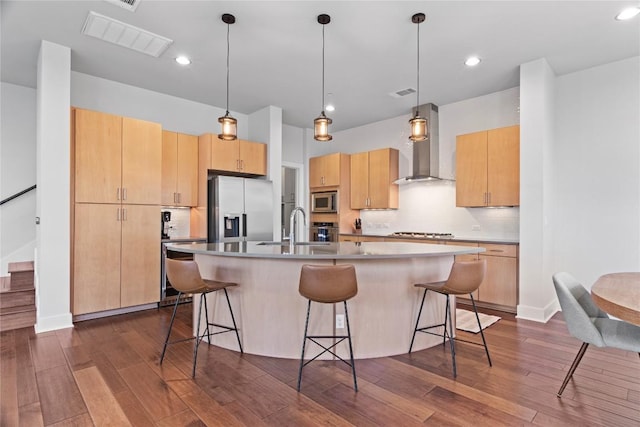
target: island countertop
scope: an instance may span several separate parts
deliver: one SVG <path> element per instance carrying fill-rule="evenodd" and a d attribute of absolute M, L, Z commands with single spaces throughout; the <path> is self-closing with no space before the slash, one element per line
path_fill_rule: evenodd
<path fill-rule="evenodd" d="M 484 248 L 474 247 L 402 242 L 364 242 L 360 243 L 348 242 L 300 242 L 295 245 L 291 245 L 287 242 L 250 242 L 201 243 L 187 244 L 167 244 L 167 248 L 174 251 L 206 255 L 255 258 L 302 259 L 331 259 L 335 260 L 350 259 L 378 259 L 428 257 L 440 257 L 485 252 Z"/>

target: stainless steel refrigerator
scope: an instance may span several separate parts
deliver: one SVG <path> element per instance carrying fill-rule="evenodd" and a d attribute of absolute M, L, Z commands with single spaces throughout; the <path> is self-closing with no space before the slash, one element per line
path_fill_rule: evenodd
<path fill-rule="evenodd" d="M 264 180 L 217 175 L 211 175 L 208 180 L 208 242 L 269 241 L 273 240 L 273 191 L 272 182 Z"/>

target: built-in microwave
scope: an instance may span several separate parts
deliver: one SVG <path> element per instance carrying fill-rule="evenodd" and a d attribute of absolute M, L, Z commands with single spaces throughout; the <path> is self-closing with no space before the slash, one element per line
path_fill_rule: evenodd
<path fill-rule="evenodd" d="M 316 192 L 311 194 L 311 209 L 312 213 L 338 213 L 338 191 L 328 191 L 326 192 Z"/>

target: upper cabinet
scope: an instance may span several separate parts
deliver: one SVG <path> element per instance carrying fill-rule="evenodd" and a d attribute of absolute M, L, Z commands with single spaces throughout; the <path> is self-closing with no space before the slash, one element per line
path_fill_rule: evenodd
<path fill-rule="evenodd" d="M 398 208 L 398 185 L 394 183 L 398 178 L 398 167 L 399 153 L 397 149 L 385 148 L 351 155 L 351 165 L 350 174 L 351 192 L 350 205 L 352 209 L 381 209 Z"/>
<path fill-rule="evenodd" d="M 457 136 L 456 153 L 456 207 L 519 206 L 520 173 L 519 166 L 519 125 L 507 127 Z"/>
<path fill-rule="evenodd" d="M 189 206 L 197 206 L 198 172 L 198 140 L 197 136 L 189 135 L 167 131 L 162 131 L 162 205 Z"/>
<path fill-rule="evenodd" d="M 236 173 L 240 175 L 255 176 L 263 176 L 267 174 L 267 148 L 266 144 L 237 139 L 233 141 L 226 141 L 219 139 L 215 134 L 205 134 L 200 136 L 201 143 L 209 146 L 210 161 L 208 169 L 217 170 Z"/>
<path fill-rule="evenodd" d="M 81 109 L 74 109 L 73 117 L 75 154 L 74 163 L 74 176 L 75 202 L 146 204 L 160 204 L 161 200 L 160 184 L 161 179 L 162 133 L 161 124 Z"/>
<path fill-rule="evenodd" d="M 342 153 L 334 153 L 332 154 L 310 158 L 309 161 L 309 186 L 312 188 L 336 186 L 341 186 L 341 171 L 349 160 L 349 156 Z"/>

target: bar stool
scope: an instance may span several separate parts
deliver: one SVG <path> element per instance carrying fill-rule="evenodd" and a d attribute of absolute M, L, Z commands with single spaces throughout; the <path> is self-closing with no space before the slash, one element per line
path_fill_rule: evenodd
<path fill-rule="evenodd" d="M 195 339 L 193 358 L 193 362 L 192 377 L 195 377 L 198 347 L 201 341 L 205 336 L 209 338 L 213 335 L 234 331 L 236 335 L 241 354 L 243 351 L 239 336 L 238 331 L 226 288 L 238 286 L 236 283 L 223 282 L 212 280 L 202 279 L 197 265 L 195 261 L 186 261 L 166 258 L 166 273 L 169 280 L 174 288 L 179 291 L 173 311 L 169 327 L 160 359 L 160 364 L 162 364 L 166 351 L 168 345 L 192 339 Z M 180 296 L 184 293 L 200 293 L 200 303 L 196 334 L 195 337 L 177 340 L 169 342 L 170 335 L 175 318 Z M 206 294 L 220 290 L 223 290 L 225 295 L 233 323 L 233 327 L 209 322 Z M 205 309 L 206 328 L 202 334 L 200 334 L 200 322 L 203 305 Z M 224 330 L 216 332 L 211 332 L 210 325 Z"/>
<path fill-rule="evenodd" d="M 348 313 L 347 306 L 347 300 L 357 295 L 357 281 L 354 265 L 302 265 L 299 287 L 299 294 L 308 299 L 308 303 L 304 334 L 297 386 L 297 390 L 300 391 L 303 367 L 316 359 L 327 351 L 346 364 L 351 367 L 352 371 L 355 391 L 358 392 Z M 308 330 L 311 304 L 311 302 L 334 304 L 343 301 L 347 331 L 347 335 L 325 335 L 311 336 L 307 334 Z M 304 363 L 305 347 L 307 339 L 325 349 L 308 361 Z M 332 349 L 346 339 L 348 340 L 350 356 L 350 363 L 339 357 Z M 327 347 L 316 340 L 321 339 L 334 339 L 334 343 Z"/>
<path fill-rule="evenodd" d="M 484 347 L 490 367 L 492 364 L 475 303 L 472 293 L 478 289 L 483 280 L 486 269 L 486 260 L 465 261 L 460 261 L 454 262 L 449 276 L 446 281 L 421 284 L 415 284 L 414 286 L 425 289 L 424 291 L 409 350 L 411 354 L 416 332 L 422 332 L 443 337 L 443 346 L 448 336 L 450 344 L 454 379 L 457 375 L 455 356 L 455 340 L 452 336 L 453 326 L 450 299 L 450 295 L 469 295 L 472 303 L 482 338 Z M 427 291 L 429 290 L 446 296 L 445 323 L 423 327 L 418 327 Z M 444 334 L 439 334 L 428 331 L 430 329 L 444 326 Z M 479 343 L 457 339 L 457 340 L 473 344 L 480 345 Z M 449 333 L 446 332 L 449 327 Z"/>

